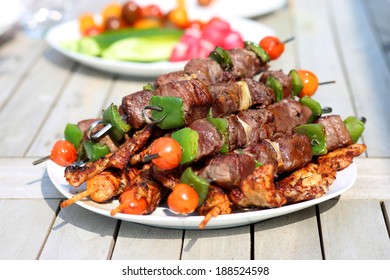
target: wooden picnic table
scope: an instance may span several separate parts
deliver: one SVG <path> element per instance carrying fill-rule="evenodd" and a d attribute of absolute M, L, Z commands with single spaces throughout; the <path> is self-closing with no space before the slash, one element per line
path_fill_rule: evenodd
<path fill-rule="evenodd" d="M 333 112 L 344 117 L 351 115 L 367 118 L 367 124 L 361 141 L 367 145 L 367 151 L 355 161 L 357 168 L 357 178 L 353 187 L 338 197 L 303 210 L 253 224 L 225 229 L 205 230 L 189 230 L 158 228 L 115 219 L 97 214 L 74 204 L 62 210 L 58 204 L 66 198 L 52 185 L 45 164 L 33 166 L 32 161 L 48 154 L 53 143 L 62 136 L 65 124 L 96 116 L 111 103 L 120 104 L 123 95 L 140 90 L 145 83 L 153 81 L 153 78 L 140 78 L 106 73 L 80 64 L 60 54 L 41 39 L 30 38 L 22 30 L 18 30 L 7 40 L 1 41 L 0 49 L 0 259 L 8 260 L 81 259 L 95 260 L 156 259 L 182 260 L 231 259 L 249 260 L 270 259 L 324 259 L 329 260 L 352 259 L 390 259 L 390 150 L 388 146 L 390 142 L 390 50 L 389 21 L 390 2 L 385 0 L 330 0 L 290 0 L 284 8 L 253 19 L 274 29 L 279 38 L 295 37 L 294 41 L 288 44 L 282 57 L 271 63 L 271 68 L 286 71 L 295 68 L 311 69 L 321 81 L 336 80 L 334 84 L 321 86 L 315 96 L 320 103 L 333 108 Z"/>

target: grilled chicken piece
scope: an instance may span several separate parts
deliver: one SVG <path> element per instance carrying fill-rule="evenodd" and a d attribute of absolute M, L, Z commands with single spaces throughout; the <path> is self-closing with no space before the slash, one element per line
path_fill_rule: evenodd
<path fill-rule="evenodd" d="M 122 173 L 115 170 L 106 170 L 98 174 L 86 182 L 86 190 L 82 192 L 77 194 L 61 203 L 60 206 L 64 208 L 88 196 L 95 202 L 100 203 L 104 202 L 110 199 L 115 196 L 119 195 L 122 191 L 124 186 L 123 181 Z"/>
<path fill-rule="evenodd" d="M 104 157 L 92 162 L 90 162 L 82 166 L 75 166 L 71 165 L 65 168 L 65 177 L 69 184 L 75 187 L 79 186 L 86 181 L 92 178 L 96 175 L 100 173 L 107 168 L 112 167 L 119 169 L 123 169 L 129 161 L 130 157 L 140 150 L 146 143 L 152 133 L 153 125 L 147 125 L 141 130 L 136 132 L 132 138 L 126 140 L 124 144 L 120 147 L 118 151 L 108 154 Z"/>
<path fill-rule="evenodd" d="M 208 195 L 204 203 L 200 206 L 198 210 L 198 214 L 205 216 L 202 222 L 197 226 L 201 229 L 204 229 L 207 224 L 210 220 L 210 219 L 219 215 L 232 213 L 232 204 L 227 194 L 219 187 L 215 185 L 211 185 L 209 190 Z"/>
<path fill-rule="evenodd" d="M 366 149 L 366 145 L 364 144 L 353 144 L 344 148 L 340 148 L 328 153 L 325 155 L 319 157 L 318 160 L 318 164 L 321 166 L 325 165 L 333 168 L 337 170 L 338 171 L 343 169 L 349 166 L 352 162 L 354 157 L 357 157 L 361 155 Z"/>
<path fill-rule="evenodd" d="M 273 165 L 268 164 L 263 166 L 258 167 L 248 176 L 242 181 L 240 187 L 232 190 L 229 195 L 232 202 L 236 205 L 243 208 L 253 207 L 260 208 L 271 208 L 280 207 L 284 205 L 287 201 L 282 192 L 276 189 L 274 182 L 274 169 Z"/>
<path fill-rule="evenodd" d="M 318 198 L 325 194 L 330 186 L 336 178 L 336 172 L 349 166 L 352 162 L 354 157 L 360 156 L 366 149 L 366 145 L 362 144 L 353 144 L 346 147 L 337 149 L 325 155 L 321 156 L 317 159 L 317 163 L 312 162 L 294 172 L 290 175 L 276 183 L 277 187 L 287 198 L 289 203 L 293 203 Z"/>
<path fill-rule="evenodd" d="M 318 198 L 322 196 L 328 191 L 329 187 L 333 182 L 336 178 L 336 169 L 328 166 L 321 166 L 321 170 L 319 165 L 314 163 L 309 163 L 295 172 L 276 183 L 276 187 L 287 199 L 288 203 L 295 203 L 299 202 L 313 199 Z"/>

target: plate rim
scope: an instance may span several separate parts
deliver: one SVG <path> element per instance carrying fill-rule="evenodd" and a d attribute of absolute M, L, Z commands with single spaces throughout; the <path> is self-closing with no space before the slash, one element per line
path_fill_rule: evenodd
<path fill-rule="evenodd" d="M 257 223 L 268 219 L 285 215 L 302 210 L 321 203 L 339 196 L 351 188 L 354 184 L 357 178 L 357 167 L 354 161 L 348 167 L 343 170 L 337 172 L 336 180 L 332 184 L 326 194 L 318 198 L 293 204 L 287 205 L 277 208 L 259 210 L 221 215 L 211 219 L 208 223 L 205 229 L 216 229 L 229 228 Z M 93 202 L 86 198 L 74 203 L 85 209 L 104 216 L 125 221 L 156 227 L 175 229 L 199 229 L 198 226 L 203 219 L 203 216 L 194 215 L 186 216 L 180 216 L 173 214 L 166 208 L 162 206 L 157 207 L 156 212 L 150 215 L 132 215 L 119 213 L 114 216 L 110 215 L 109 211 L 101 208 L 94 207 L 91 205 L 100 205 Z M 50 179 L 56 189 L 66 198 L 70 198 L 73 194 L 65 190 L 65 188 L 77 189 L 68 185 L 64 177 L 59 182 L 58 177 L 60 176 L 59 172 L 63 172 L 64 168 L 49 160 L 47 164 L 47 172 Z M 112 209 L 118 204 L 117 200 L 111 201 Z M 172 214 L 169 216 L 165 215 L 161 217 L 160 213 L 165 214 Z M 336 184 L 343 184 L 341 187 Z"/>

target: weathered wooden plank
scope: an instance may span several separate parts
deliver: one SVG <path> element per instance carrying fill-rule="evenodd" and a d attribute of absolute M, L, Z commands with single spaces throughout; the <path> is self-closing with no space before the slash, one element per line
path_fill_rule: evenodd
<path fill-rule="evenodd" d="M 361 157 L 353 159 L 356 163 L 357 169 L 357 178 L 355 183 L 352 188 L 351 188 L 341 196 L 341 199 L 372 199 L 377 200 L 390 199 L 390 159 L 386 158 L 363 158 Z"/>
<path fill-rule="evenodd" d="M 37 199 L 29 200 L 23 199 L 9 200 L 1 199 L 0 202 L 0 252 L 0 259 L 7 260 L 33 260 L 37 258 L 41 248 L 44 244 L 47 234 L 54 219 L 59 202 L 59 199 L 47 199 L 49 200 Z"/>
<path fill-rule="evenodd" d="M 254 255 L 255 259 L 318 259 L 322 259 L 321 244 L 319 236 L 315 207 L 311 207 L 301 211 L 268 220 L 255 224 L 254 247 L 255 251 Z"/>
<path fill-rule="evenodd" d="M 0 198 L 14 199 L 27 198 L 63 198 L 63 195 L 59 193 L 51 182 L 46 171 L 46 163 L 34 167 L 31 163 L 34 159 L 24 158 L 0 158 Z"/>
<path fill-rule="evenodd" d="M 117 220 L 97 214 L 82 208 L 77 205 L 73 205 L 60 211 L 52 228 L 50 234 L 39 258 L 40 259 L 51 259 L 74 260 L 72 259 L 96 260 L 109 259 L 114 241 L 114 236 L 117 223 Z"/>
<path fill-rule="evenodd" d="M 0 110 L 6 101 L 16 89 L 23 79 L 25 74 L 42 53 L 46 47 L 46 42 L 39 40 L 32 40 L 24 36 L 22 32 L 16 32 L 12 37 L 1 45 L 0 52 L 0 86 L 1 90 L 0 99 Z"/>
<path fill-rule="evenodd" d="M 332 1 L 335 27 L 335 34 L 339 43 L 340 59 L 344 65 L 347 78 L 356 109 L 356 115 L 367 117 L 367 123 L 363 138 L 365 142 L 369 147 L 367 154 L 374 157 L 390 157 L 387 141 L 379 141 L 379 139 L 390 139 L 390 124 L 388 121 L 390 114 L 388 107 L 390 103 L 390 95 L 387 93 L 390 86 L 390 71 L 386 64 L 386 60 L 381 49 L 381 42 L 377 40 L 365 7 L 361 1 Z"/>
<path fill-rule="evenodd" d="M 64 129 L 67 123 L 76 123 L 81 120 L 86 119 L 101 117 L 101 112 L 105 107 L 105 103 L 112 84 L 112 76 L 81 65 L 72 75 L 55 104 L 51 106 L 50 111 L 44 123 L 39 131 L 37 131 L 37 135 L 32 145 L 27 154 L 29 156 L 43 156 L 50 152 L 53 143 L 59 139 L 64 139 Z"/>
<path fill-rule="evenodd" d="M 135 260 L 148 259 L 152 260 L 155 259 L 176 260 L 180 259 L 182 244 L 183 231 L 181 230 L 168 229 L 153 227 L 122 221 L 115 245 L 114 251 L 111 259 L 124 259 Z"/>
<path fill-rule="evenodd" d="M 381 208 L 379 201 L 371 200 L 331 200 L 319 205 L 325 259 L 341 260 L 342 259 L 390 259 L 390 245 L 389 238 Z"/>
<path fill-rule="evenodd" d="M 36 133 L 59 94 L 69 75 L 69 70 L 73 64 L 73 62 L 57 53 L 52 49 L 47 49 L 44 54 L 30 69 L 27 75 L 5 107 L 0 111 L 0 120 L 13 120 L 11 121 L 0 121 L 0 127 L 3 137 L 0 138 L 0 156 L 20 156 L 24 155 Z M 20 109 L 22 104 L 26 104 L 22 110 Z M 33 107 L 28 105 L 34 104 Z"/>
<path fill-rule="evenodd" d="M 250 226 L 242 226 L 240 227 L 226 229 L 204 230 L 186 230 L 182 254 L 182 260 L 189 260 L 204 259 L 225 260 L 233 259 L 240 260 L 247 260 L 251 258 L 251 253 Z"/>
<path fill-rule="evenodd" d="M 384 217 L 386 222 L 387 228 L 389 235 L 390 238 L 390 200 L 385 200 L 383 203 Z"/>
<path fill-rule="evenodd" d="M 320 86 L 313 97 L 324 106 L 328 106 L 333 108 L 333 113 L 339 114 L 344 118 L 350 115 L 354 115 L 352 100 L 348 86 L 348 81 L 343 70 L 343 66 L 340 62 L 339 52 L 337 43 L 333 34 L 333 28 L 332 24 L 329 20 L 326 1 L 296 0 L 292 6 L 293 20 L 293 27 L 296 31 L 295 42 L 297 48 L 298 64 L 298 68 L 310 70 L 316 74 L 320 82 L 331 81 L 335 81 L 337 83 Z"/>

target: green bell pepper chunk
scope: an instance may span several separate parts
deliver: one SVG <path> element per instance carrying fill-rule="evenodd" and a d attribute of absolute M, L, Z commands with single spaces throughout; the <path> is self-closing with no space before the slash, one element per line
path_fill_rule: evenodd
<path fill-rule="evenodd" d="M 80 128 L 75 124 L 68 123 L 65 128 L 64 133 L 65 140 L 71 143 L 72 143 L 76 150 L 78 150 L 81 142 L 83 138 L 83 134 Z"/>
<path fill-rule="evenodd" d="M 161 108 L 161 111 L 156 110 L 152 110 L 152 118 L 155 120 L 161 120 L 156 125 L 162 129 L 170 129 L 179 128 L 185 126 L 185 118 L 183 106 L 183 101 L 180 97 L 166 96 L 152 96 L 149 103 L 150 106 L 155 106 Z"/>
<path fill-rule="evenodd" d="M 249 41 L 245 41 L 244 43 L 244 47 L 248 50 L 253 51 L 260 59 L 263 63 L 266 63 L 270 61 L 270 58 L 266 51 L 260 46 L 254 43 Z"/>
<path fill-rule="evenodd" d="M 189 163 L 195 160 L 195 159 L 198 154 L 198 143 L 199 135 L 197 131 L 191 129 L 191 128 L 186 127 L 172 133 L 171 137 L 177 141 L 180 145 L 182 149 L 182 153 L 181 164 Z"/>
<path fill-rule="evenodd" d="M 302 81 L 299 76 L 297 71 L 293 69 L 291 69 L 288 75 L 291 77 L 292 81 L 292 97 L 298 96 L 300 92 L 301 92 L 303 88 L 303 84 Z"/>
<path fill-rule="evenodd" d="M 83 143 L 83 144 L 87 157 L 92 161 L 94 161 L 104 156 L 109 153 L 110 153 L 110 151 L 107 145 L 99 144 L 101 143 L 96 143 L 90 140 L 88 140 Z"/>
<path fill-rule="evenodd" d="M 283 99 L 283 87 L 280 81 L 275 78 L 271 76 L 269 76 L 266 81 L 265 85 L 273 90 L 275 94 L 275 102 L 277 102 Z"/>
<path fill-rule="evenodd" d="M 308 123 L 311 123 L 316 119 L 322 115 L 323 111 L 321 106 L 320 103 L 319 103 L 313 99 L 307 96 L 305 96 L 301 98 L 300 97 L 299 101 L 302 105 L 307 106 L 312 112 L 312 114 L 308 121 Z"/>
<path fill-rule="evenodd" d="M 180 182 L 183 183 L 191 185 L 197 193 L 199 197 L 199 201 L 198 206 L 202 205 L 206 199 L 207 197 L 210 184 L 207 180 L 196 175 L 192 168 L 188 166 L 182 174 L 180 178 Z"/>
<path fill-rule="evenodd" d="M 209 54 L 209 58 L 211 58 L 213 59 L 220 64 L 221 68 L 225 71 L 230 71 L 233 67 L 232 60 L 228 52 L 222 48 L 218 46 Z"/>
<path fill-rule="evenodd" d="M 301 134 L 308 136 L 311 141 L 313 155 L 323 155 L 327 153 L 326 137 L 324 125 L 317 123 L 315 124 L 308 124 L 300 125 L 295 128 L 295 132 Z"/>
<path fill-rule="evenodd" d="M 155 92 L 155 87 L 152 85 L 154 84 L 148 83 L 147 84 L 143 86 L 143 90 L 146 90 L 144 91 L 149 90 L 151 90 L 149 91 Z"/>
<path fill-rule="evenodd" d="M 207 118 L 208 121 L 215 126 L 217 130 L 221 133 L 224 139 L 224 143 L 220 151 L 221 153 L 225 153 L 229 151 L 228 138 L 229 140 L 228 133 L 228 122 L 226 119 L 222 118 Z"/>
<path fill-rule="evenodd" d="M 102 119 L 103 123 L 109 123 L 113 126 L 109 129 L 110 136 L 115 140 L 118 141 L 122 140 L 122 139 L 126 133 L 131 129 L 130 125 L 123 121 L 119 113 L 116 105 L 112 104 L 103 112 Z"/>
<path fill-rule="evenodd" d="M 356 117 L 350 116 L 344 120 L 344 122 L 353 142 L 356 143 L 359 139 L 363 132 L 365 128 L 365 123 L 361 120 L 357 119 Z"/>

